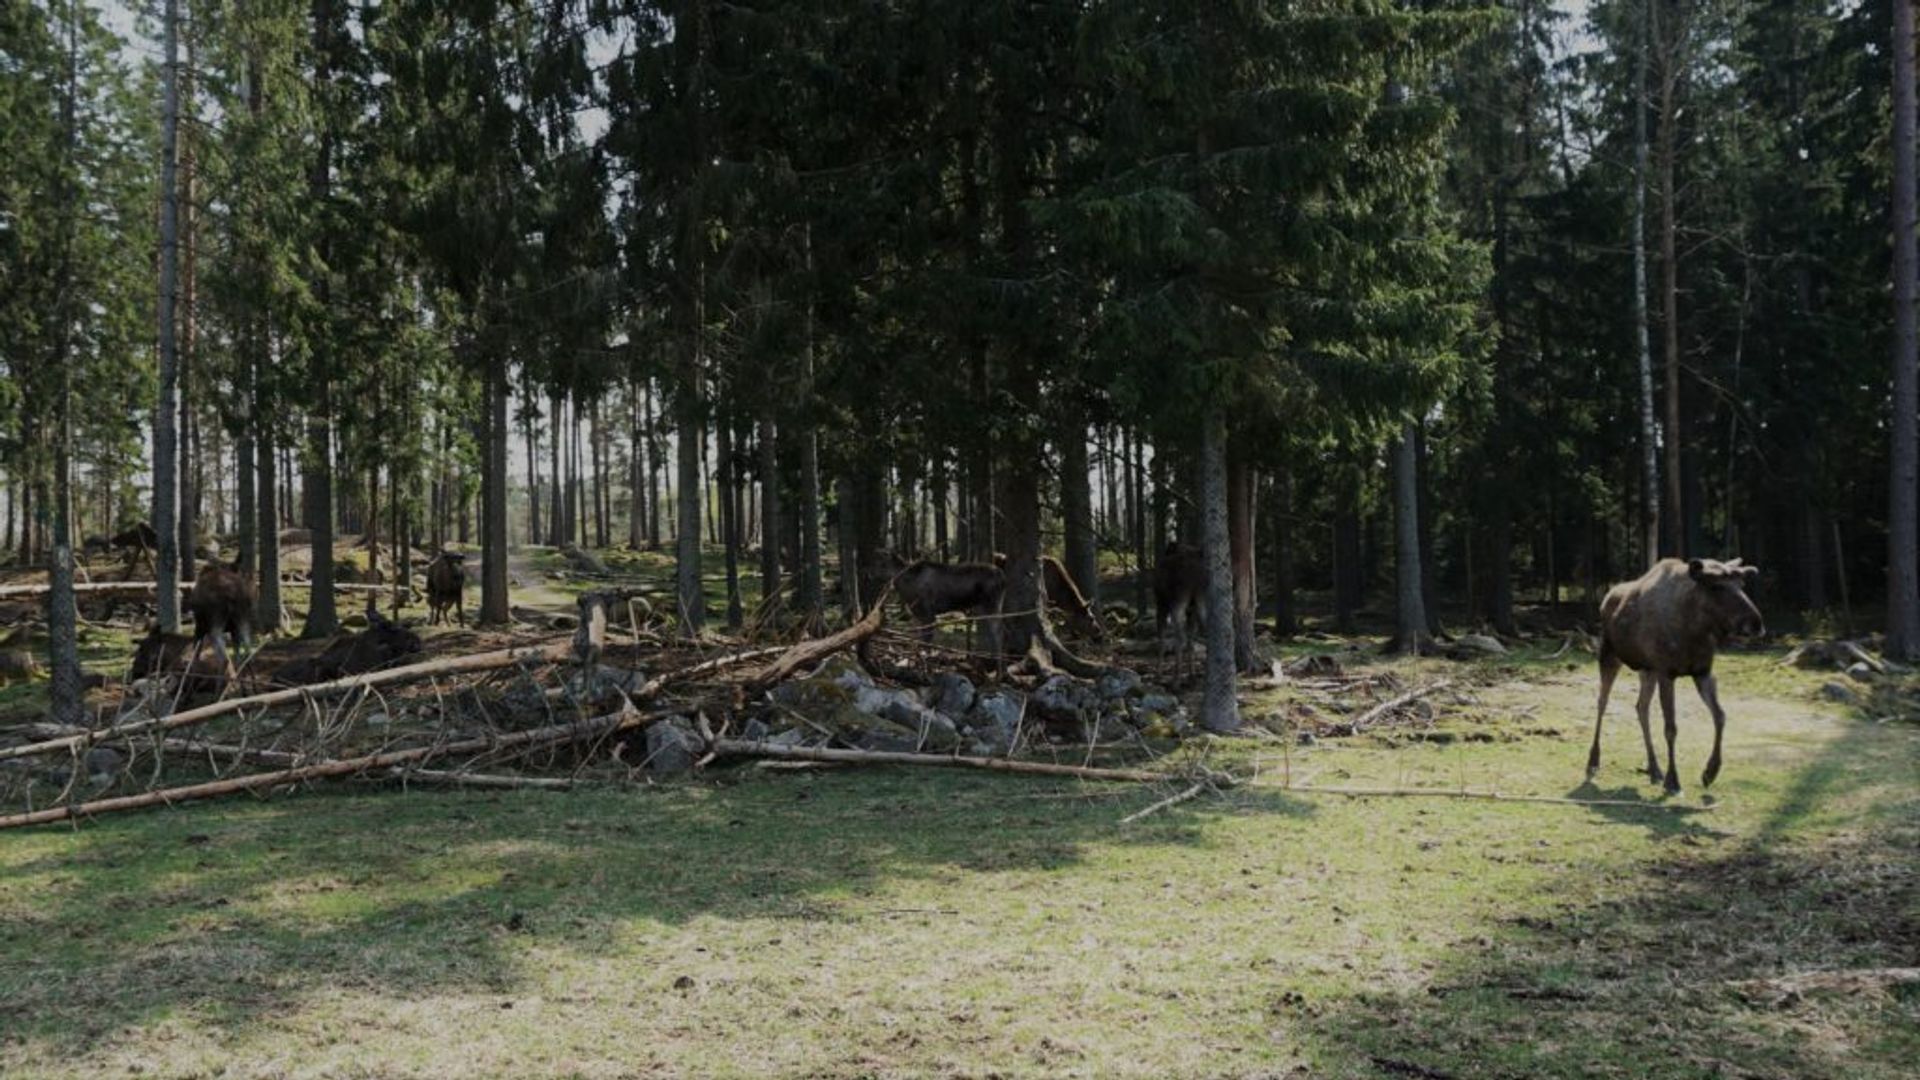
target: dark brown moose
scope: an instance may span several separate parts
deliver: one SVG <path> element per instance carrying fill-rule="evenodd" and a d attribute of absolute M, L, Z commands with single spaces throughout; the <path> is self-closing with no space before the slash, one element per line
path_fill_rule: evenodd
<path fill-rule="evenodd" d="M 200 569 L 185 602 L 194 622 L 194 635 L 163 634 L 155 625 L 137 646 L 130 673 L 135 679 L 183 671 L 182 700 L 190 700 L 200 693 L 216 691 L 236 674 L 226 647 L 226 635 L 232 635 L 237 644 L 251 645 L 251 622 L 255 601 L 254 589 L 247 576 L 214 561 Z"/>
<path fill-rule="evenodd" d="M 1207 617 L 1206 606 L 1207 573 L 1201 549 L 1191 545 L 1170 542 L 1162 553 L 1152 575 L 1161 656 L 1173 648 L 1183 667 L 1189 659 L 1188 622 L 1195 616 L 1203 626 Z"/>
<path fill-rule="evenodd" d="M 453 608 L 455 612 L 453 620 L 456 624 L 464 622 L 464 591 L 466 584 L 463 553 L 442 551 L 426 569 L 426 589 L 429 608 L 429 626 L 447 621 L 447 608 Z"/>
<path fill-rule="evenodd" d="M 1104 639 L 1106 634 L 1104 625 L 1072 575 L 1058 557 L 1043 554 L 1040 558 L 1049 608 L 1058 608 L 1066 614 L 1068 627 L 1078 636 L 1096 640 Z M 1004 572 L 1008 560 L 1006 554 L 997 552 L 993 555 L 994 565 Z"/>
<path fill-rule="evenodd" d="M 911 617 L 919 627 L 924 640 L 931 640 L 934 626 L 939 615 L 956 611 L 983 617 L 989 648 L 998 655 L 1000 643 L 998 620 L 1006 588 L 1005 575 L 999 567 L 983 563 L 950 564 L 921 559 L 904 566 L 893 578 L 893 587 Z"/>
<path fill-rule="evenodd" d="M 1744 589 L 1758 576 L 1758 568 L 1731 561 L 1663 559 L 1638 580 L 1613 586 L 1602 601 L 1599 658 L 1601 680 L 1596 727 L 1586 772 L 1590 780 L 1597 772 L 1600 759 L 1600 733 L 1611 688 L 1622 664 L 1640 673 L 1640 689 L 1636 707 L 1646 751 L 1646 772 L 1672 794 L 1681 790 L 1675 763 L 1676 724 L 1673 680 L 1690 676 L 1714 720 L 1714 745 L 1701 779 L 1703 786 L 1710 786 L 1719 774 L 1725 714 L 1719 702 L 1712 669 L 1716 648 L 1726 639 L 1764 635 L 1764 619 Z M 1667 748 L 1667 761 L 1664 775 L 1656 755 L 1650 727 L 1649 702 L 1658 687 Z"/>

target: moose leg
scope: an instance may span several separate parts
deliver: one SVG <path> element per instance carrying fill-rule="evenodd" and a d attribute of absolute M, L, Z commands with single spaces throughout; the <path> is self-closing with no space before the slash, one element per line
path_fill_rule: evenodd
<path fill-rule="evenodd" d="M 1635 709 L 1642 733 L 1646 756 L 1646 772 L 1655 783 L 1663 782 L 1664 777 L 1655 752 L 1650 725 L 1650 707 L 1658 677 L 1651 671 L 1642 671 L 1640 675 L 1640 687 Z"/>
<path fill-rule="evenodd" d="M 1667 769 L 1664 789 L 1670 794 L 1678 794 L 1681 789 L 1675 763 L 1675 745 L 1677 733 L 1677 724 L 1675 706 L 1674 681 L 1673 676 L 1662 674 L 1659 679 L 1660 702 L 1663 714 L 1665 738 L 1667 747 Z"/>
<path fill-rule="evenodd" d="M 1587 767 L 1587 779 L 1592 780 L 1597 773 L 1600 762 L 1601 731 L 1611 690 L 1621 665 L 1618 659 L 1612 656 L 1604 656 L 1600 663 L 1601 682 L 1595 730 Z"/>
<path fill-rule="evenodd" d="M 1721 747 L 1725 718 L 1725 714 L 1718 700 L 1716 679 L 1710 674 L 1694 676 L 1695 686 L 1701 698 L 1710 711 L 1714 725 L 1714 740 L 1712 752 L 1702 776 L 1702 788 L 1710 787 L 1716 778 L 1721 766 Z"/>

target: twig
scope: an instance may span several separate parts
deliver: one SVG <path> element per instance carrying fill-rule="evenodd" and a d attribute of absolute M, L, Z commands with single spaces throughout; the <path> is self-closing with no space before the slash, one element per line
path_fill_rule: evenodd
<path fill-rule="evenodd" d="M 1203 781 L 1194 784 L 1182 792 L 1159 801 L 1121 819 L 1120 824 L 1126 825 L 1164 809 L 1196 798 L 1206 790 L 1208 785 Z"/>
<path fill-rule="evenodd" d="M 1426 687 L 1414 690 L 1376 706 L 1365 713 L 1351 723 L 1352 730 L 1356 735 L 1368 724 L 1395 709 L 1444 689 L 1452 685 L 1452 681 L 1443 679 Z"/>

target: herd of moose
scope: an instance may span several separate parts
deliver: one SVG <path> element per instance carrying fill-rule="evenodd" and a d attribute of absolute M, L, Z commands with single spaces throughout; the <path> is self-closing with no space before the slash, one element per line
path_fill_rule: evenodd
<path fill-rule="evenodd" d="M 1764 621 L 1747 591 L 1759 572 L 1741 560 L 1661 559 L 1639 579 L 1612 587 L 1600 605 L 1597 644 L 1600 679 L 1598 710 L 1587 771 L 1590 779 L 1599 769 L 1601 732 L 1612 687 L 1623 665 L 1641 676 L 1636 711 L 1643 737 L 1647 775 L 1671 793 L 1681 790 L 1676 765 L 1675 679 L 1691 678 L 1714 723 L 1714 746 L 1700 780 L 1709 787 L 1721 770 L 1721 742 L 1726 720 L 1713 670 L 1716 651 L 1726 641 L 1764 636 Z M 134 678 L 178 672 L 186 697 L 217 690 L 234 672 L 226 641 L 251 645 L 256 592 L 249 577 L 203 550 L 204 561 L 186 598 L 194 633 L 165 634 L 153 626 L 137 645 L 130 669 Z M 910 561 L 894 555 L 883 568 L 904 609 L 926 641 L 942 615 L 961 613 L 984 628 L 990 652 L 1000 653 L 999 623 L 1007 589 L 1006 556 L 996 554 L 991 562 Z M 1151 575 L 1160 657 L 1186 658 L 1191 652 L 1190 626 L 1205 623 L 1207 571 L 1200 547 L 1175 542 L 1163 549 Z M 365 631 L 337 639 L 320 654 L 290 663 L 276 673 L 280 682 L 307 683 L 373 670 L 422 649 L 418 633 L 380 614 L 369 599 Z M 1108 638 L 1108 627 L 1064 564 L 1052 555 L 1041 557 L 1045 597 L 1075 635 L 1096 642 Z M 463 623 L 467 571 L 462 553 L 441 550 L 424 569 L 428 624 Z M 158 536 L 142 522 L 112 537 L 88 537 L 83 548 L 90 554 L 120 551 L 149 558 Z M 1649 706 L 1658 692 L 1668 756 L 1663 767 L 1655 751 Z"/>

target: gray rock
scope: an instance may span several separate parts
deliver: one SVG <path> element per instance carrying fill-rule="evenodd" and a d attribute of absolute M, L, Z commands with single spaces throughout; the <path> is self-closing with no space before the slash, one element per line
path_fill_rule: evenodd
<path fill-rule="evenodd" d="M 653 776 L 667 776 L 681 774 L 691 769 L 702 746 L 698 737 L 682 720 L 657 721 L 646 729 L 646 767 Z"/>
<path fill-rule="evenodd" d="M 1452 643 L 1454 649 L 1464 652 L 1486 655 L 1504 655 L 1509 651 L 1497 638 L 1483 634 L 1465 634 Z"/>
<path fill-rule="evenodd" d="M 998 690 L 979 694 L 966 718 L 970 733 L 977 742 L 985 745 L 984 756 L 1010 753 L 1018 739 L 1023 709 L 1021 696 L 1012 691 Z"/>
<path fill-rule="evenodd" d="M 1858 705 L 1862 699 L 1858 691 L 1843 683 L 1833 681 L 1826 683 L 1820 687 L 1819 694 L 1824 700 L 1847 705 Z"/>
<path fill-rule="evenodd" d="M 806 745 L 808 736 L 806 731 L 799 728 L 791 728 L 767 736 L 764 741 L 766 745 L 778 747 L 796 747 Z"/>
<path fill-rule="evenodd" d="M 939 712 L 909 698 L 902 700 L 896 700 L 889 703 L 880 714 L 882 718 L 912 733 L 915 745 L 907 748 L 934 751 L 952 750 L 959 745 L 960 735 L 955 722 Z"/>
<path fill-rule="evenodd" d="M 1044 720 L 1065 723 L 1081 723 L 1097 712 L 1099 703 L 1092 688 L 1086 683 L 1066 675 L 1055 675 L 1046 680 L 1030 697 L 1029 703 L 1034 712 Z"/>
<path fill-rule="evenodd" d="M 749 718 L 743 723 L 739 737 L 744 740 L 757 742 L 767 739 L 770 733 L 770 729 L 766 723 L 757 718 Z"/>
<path fill-rule="evenodd" d="M 1136 711 L 1143 711 L 1166 714 L 1171 714 L 1182 710 L 1178 697 L 1159 691 L 1143 694 L 1134 704 Z"/>
<path fill-rule="evenodd" d="M 935 677 L 928 696 L 928 704 L 944 715 L 957 719 L 965 716 L 974 703 L 976 691 L 973 683 L 964 676 L 954 673 L 941 673 Z"/>
<path fill-rule="evenodd" d="M 101 789 L 110 786 L 119 776 L 126 766 L 127 758 L 121 751 L 107 747 L 94 747 L 86 753 L 84 763 L 89 779 L 94 788 Z"/>
<path fill-rule="evenodd" d="M 1089 723 L 1085 726 L 1085 741 L 1093 745 L 1107 744 L 1131 740 L 1137 737 L 1136 731 L 1122 715 L 1108 714 L 1099 717 L 1097 721 Z"/>
<path fill-rule="evenodd" d="M 1142 680 L 1138 673 L 1130 669 L 1120 668 L 1108 672 L 1097 679 L 1094 686 L 1095 692 L 1102 700 L 1111 701 L 1125 698 L 1140 692 L 1142 688 Z"/>

